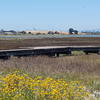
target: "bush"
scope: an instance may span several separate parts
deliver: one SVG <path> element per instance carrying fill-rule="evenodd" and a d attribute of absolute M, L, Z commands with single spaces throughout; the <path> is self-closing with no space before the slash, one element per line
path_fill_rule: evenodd
<path fill-rule="evenodd" d="M 83 99 L 82 100 L 89 95 L 89 91 L 88 93 L 86 89 L 85 86 L 81 85 L 80 82 L 76 81 L 74 81 L 66 82 L 65 80 L 61 79 L 56 79 L 48 77 L 44 77 L 38 76 L 33 78 L 26 74 L 16 71 L 16 72 L 8 74 L 4 76 L 1 76 L 0 85 L 0 98 L 3 100 L 79 100 Z"/>

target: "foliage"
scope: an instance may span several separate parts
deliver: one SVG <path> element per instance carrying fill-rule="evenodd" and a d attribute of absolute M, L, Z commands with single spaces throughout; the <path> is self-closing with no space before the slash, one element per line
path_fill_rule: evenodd
<path fill-rule="evenodd" d="M 0 100 L 84 100 L 85 97 L 89 96 L 90 93 L 89 92 L 86 88 L 86 87 L 82 85 L 79 81 L 73 81 L 67 82 L 63 79 L 56 79 L 48 77 L 37 76 L 35 77 L 31 77 L 28 75 L 18 71 L 15 72 L 11 73 L 10 73 L 4 76 L 1 75 L 0 82 Z"/>

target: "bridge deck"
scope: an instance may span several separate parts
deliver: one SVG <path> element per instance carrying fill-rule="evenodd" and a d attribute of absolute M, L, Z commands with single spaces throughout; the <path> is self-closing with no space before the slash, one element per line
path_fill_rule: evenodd
<path fill-rule="evenodd" d="M 87 54 L 88 53 L 99 53 L 100 49 L 100 46 L 45 46 L 43 47 L 21 47 L 18 49 L 3 50 L 0 50 L 0 57 L 2 58 L 3 57 L 18 56 L 29 56 L 34 55 L 32 56 L 37 55 L 53 55 L 58 54 L 56 55 L 61 54 L 71 54 L 71 51 L 83 51 Z"/>

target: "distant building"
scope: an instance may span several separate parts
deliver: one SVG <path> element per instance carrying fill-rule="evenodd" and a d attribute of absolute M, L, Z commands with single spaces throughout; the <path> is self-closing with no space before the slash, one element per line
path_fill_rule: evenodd
<path fill-rule="evenodd" d="M 12 35 L 17 34 L 17 32 L 13 30 L 8 31 L 0 30 L 0 34 L 5 35 Z"/>

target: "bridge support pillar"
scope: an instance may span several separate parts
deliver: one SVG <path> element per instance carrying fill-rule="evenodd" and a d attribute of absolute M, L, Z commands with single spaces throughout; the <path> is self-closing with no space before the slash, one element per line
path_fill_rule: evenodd
<path fill-rule="evenodd" d="M 67 53 L 67 55 L 71 55 L 72 53 L 70 49 L 69 51 L 67 51 L 66 55 Z"/>
<path fill-rule="evenodd" d="M 58 54 L 57 52 L 56 57 L 59 57 L 59 53 Z"/>

